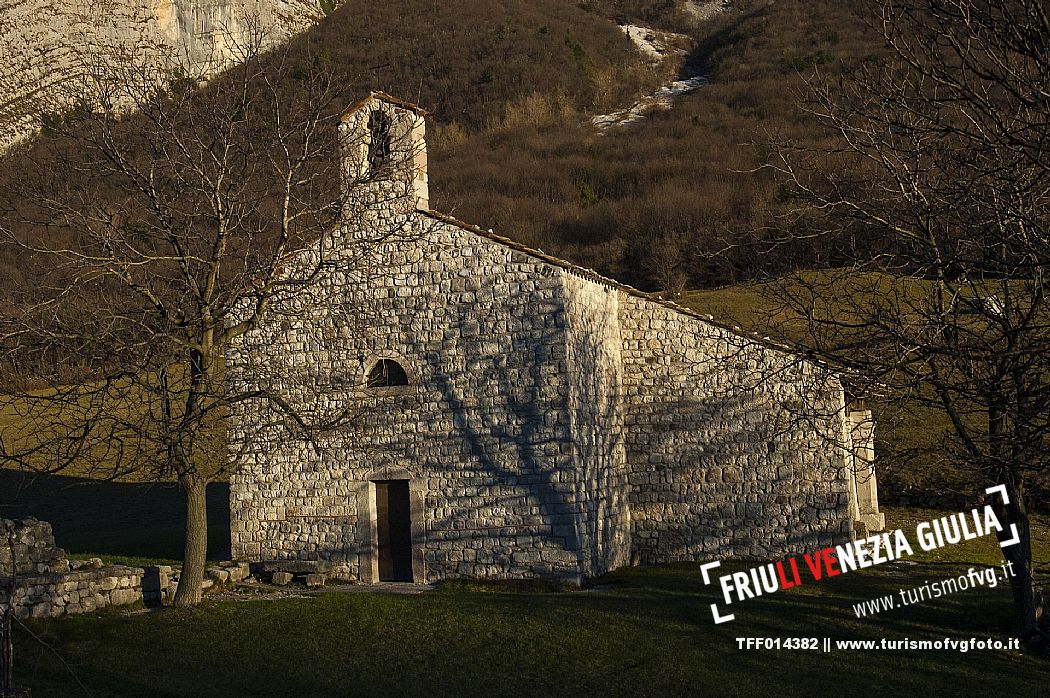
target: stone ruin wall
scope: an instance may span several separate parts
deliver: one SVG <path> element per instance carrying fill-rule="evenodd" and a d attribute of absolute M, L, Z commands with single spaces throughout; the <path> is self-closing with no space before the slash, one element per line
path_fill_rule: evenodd
<path fill-rule="evenodd" d="M 134 65 L 164 73 L 177 64 L 186 67 L 189 74 L 201 72 L 210 75 L 238 60 L 246 46 L 259 42 L 269 47 L 309 27 L 322 14 L 317 0 L 68 0 L 56 3 L 33 0 L 0 0 L 0 152 L 37 131 L 43 113 L 62 113 L 70 107 L 70 97 L 84 91 L 86 75 L 105 77 Z"/>
<path fill-rule="evenodd" d="M 790 552 L 804 552 L 849 539 L 852 531 L 851 496 L 852 481 L 841 436 L 843 429 L 843 392 L 836 378 L 815 366 L 659 304 L 632 296 L 621 297 L 620 327 L 623 338 L 625 423 L 628 435 L 627 456 L 631 494 L 632 542 L 636 560 L 644 564 L 731 557 L 772 558 Z"/>
<path fill-rule="evenodd" d="M 590 418 L 579 400 L 590 386 L 567 386 L 566 291 L 562 270 L 419 213 L 376 222 L 381 227 L 416 226 L 414 241 L 387 245 L 379 272 L 361 280 L 341 271 L 325 275 L 315 289 L 290 302 L 296 309 L 246 337 L 227 357 L 233 386 L 251 386 L 271 374 L 294 403 L 330 400 L 332 405 L 359 404 L 362 418 L 328 441 L 320 454 L 278 430 L 231 432 L 234 452 L 243 451 L 247 466 L 231 480 L 233 556 L 252 560 L 314 558 L 344 562 L 359 579 L 370 581 L 368 479 L 383 479 L 384 473 L 403 472 L 418 490 L 424 530 L 419 534 L 427 583 L 450 577 L 526 578 L 540 576 L 574 581 L 610 566 L 591 552 L 596 536 L 621 559 L 627 519 L 592 491 L 594 483 L 624 479 L 610 467 L 582 476 L 576 467 L 572 432 L 597 434 L 579 420 Z M 380 357 L 395 358 L 410 372 L 411 388 L 368 390 L 361 387 L 367 366 Z M 257 426 L 271 421 L 263 405 L 243 403 L 232 416 L 232 424 Z M 315 398 L 302 385 L 337 386 L 324 398 Z M 345 309 L 370 319 L 356 328 Z M 336 240 L 333 250 L 353 249 L 348 240 Z M 599 306 L 577 311 L 580 317 L 605 310 Z M 610 447 L 591 436 L 594 446 Z M 570 394 L 577 412 L 570 416 Z"/>
<path fill-rule="evenodd" d="M 99 560 L 84 561 L 66 560 L 63 551 L 56 547 L 51 525 L 34 519 L 14 520 L 0 519 L 0 613 L 13 602 L 13 613 L 18 618 L 42 618 L 92 612 L 109 606 L 132 604 L 143 599 L 142 587 L 143 569 L 119 565 L 103 566 Z"/>
<path fill-rule="evenodd" d="M 63 550 L 55 546 L 55 541 L 50 524 L 32 519 L 14 520 L 0 519 L 0 575 L 31 575 L 47 573 L 53 571 L 64 571 L 69 569 Z"/>

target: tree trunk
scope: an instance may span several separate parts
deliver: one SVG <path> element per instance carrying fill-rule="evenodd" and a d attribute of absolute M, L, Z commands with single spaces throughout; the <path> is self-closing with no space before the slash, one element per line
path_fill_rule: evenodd
<path fill-rule="evenodd" d="M 175 607 L 194 607 L 200 604 L 202 597 L 202 586 L 206 564 L 207 542 L 207 523 L 206 482 L 198 477 L 188 477 L 179 480 L 186 498 L 185 541 L 183 564 L 174 601 Z"/>
<path fill-rule="evenodd" d="M 8 600 L 8 606 L 3 613 L 0 628 L 2 635 L 0 639 L 0 690 L 10 691 L 14 688 L 13 683 L 13 644 L 12 631 L 13 627 L 12 620 L 14 599 L 13 588 Z"/>
<path fill-rule="evenodd" d="M 7 590 L 7 602 L 0 619 L 0 690 L 13 691 L 13 664 L 14 660 L 13 647 L 13 621 L 15 598 L 15 593 L 18 587 L 18 567 L 16 558 L 13 532 L 9 532 L 7 536 L 7 543 L 11 565 L 9 582 Z"/>
<path fill-rule="evenodd" d="M 1001 549 L 1007 562 L 1012 563 L 1010 581 L 1014 604 L 1013 632 L 1024 641 L 1030 640 L 1038 631 L 1038 622 L 1042 614 L 1042 596 L 1035 588 L 1033 572 L 1030 523 L 1023 498 L 1024 493 L 1020 486 L 1010 482 L 1006 487 L 1010 502 L 1004 507 L 996 496 L 995 508 L 1006 529 L 999 536 L 1000 540 L 1009 540 L 1012 536 L 1011 524 L 1015 525 L 1021 542 Z"/>

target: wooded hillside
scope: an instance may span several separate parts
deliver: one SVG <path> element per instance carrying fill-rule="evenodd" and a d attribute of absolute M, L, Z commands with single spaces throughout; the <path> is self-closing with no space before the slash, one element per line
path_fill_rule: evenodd
<path fill-rule="evenodd" d="M 829 75 L 875 57 L 877 49 L 849 2 L 808 3 L 797 0 L 742 0 L 700 23 L 674 1 L 618 0 L 565 3 L 554 0 L 497 0 L 437 5 L 419 0 L 351 0 L 290 44 L 287 56 L 304 76 L 321 64 L 333 70 L 341 87 L 341 102 L 349 105 L 370 89 L 381 89 L 427 107 L 435 114 L 430 129 L 432 207 L 647 289 L 719 285 L 749 278 L 754 258 L 746 246 L 713 260 L 710 256 L 730 241 L 736 244 L 779 235 L 785 194 L 769 175 L 752 171 L 765 159 L 763 143 L 773 135 L 814 143 L 823 135 L 794 108 L 796 93 L 817 68 Z M 711 83 L 637 124 L 600 133 L 591 123 L 591 116 L 625 105 L 667 81 L 682 61 L 676 57 L 652 67 L 617 26 L 616 21 L 646 24 L 687 34 L 694 46 L 684 60 L 707 75 Z M 21 177 L 48 138 L 46 134 L 36 144 L 7 154 L 5 176 Z M 821 249 L 793 255 L 790 265 L 834 263 Z M 0 261 L 6 278 L 17 277 L 26 267 L 8 251 Z"/>

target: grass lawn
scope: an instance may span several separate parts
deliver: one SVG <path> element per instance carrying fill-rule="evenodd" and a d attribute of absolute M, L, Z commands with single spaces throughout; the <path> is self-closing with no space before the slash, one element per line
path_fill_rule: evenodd
<path fill-rule="evenodd" d="M 168 564 L 181 560 L 183 544 L 184 499 L 180 490 L 172 483 L 143 484 L 58 476 L 32 477 L 16 471 L 0 469 L 0 518 L 32 516 L 51 523 L 58 546 L 66 550 L 70 558 L 100 557 L 106 562 L 121 561 L 131 564 Z M 208 486 L 209 559 L 229 559 L 229 491 L 226 483 L 214 483 Z"/>
<path fill-rule="evenodd" d="M 210 600 L 197 610 L 130 615 L 120 611 L 32 623 L 28 625 L 54 652 L 19 632 L 16 677 L 38 696 L 82 695 L 73 674 L 95 695 L 237 695 L 294 696 L 327 695 L 657 695 L 778 696 L 859 693 L 873 688 L 886 695 L 1047 695 L 1047 661 L 1009 651 L 762 651 L 737 649 L 736 637 L 811 637 L 839 639 L 1006 638 L 1010 597 L 1007 587 L 973 589 L 858 621 L 851 604 L 963 573 L 970 565 L 998 563 L 996 543 L 986 538 L 953 549 L 952 561 L 934 553 L 903 564 L 888 564 L 738 604 L 736 621 L 714 626 L 708 606 L 719 599 L 713 587 L 703 587 L 696 564 L 620 570 L 608 576 L 597 590 L 581 592 L 529 592 L 476 584 L 451 584 L 421 595 L 333 594 L 278 600 Z M 890 510 L 891 526 L 909 528 L 932 511 Z M 1044 525 L 1036 533 L 1036 559 L 1050 558 L 1050 534 Z"/>

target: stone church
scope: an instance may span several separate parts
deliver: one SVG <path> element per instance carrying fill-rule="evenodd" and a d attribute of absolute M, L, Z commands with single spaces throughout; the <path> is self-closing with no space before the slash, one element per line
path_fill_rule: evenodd
<path fill-rule="evenodd" d="M 297 292 L 272 302 L 256 329 L 239 338 L 226 354 L 230 389 L 278 391 L 287 404 L 339 425 L 309 441 L 289 428 L 283 412 L 264 400 L 238 401 L 230 410 L 232 550 L 235 558 L 249 561 L 310 560 L 336 565 L 353 580 L 430 582 L 457 577 L 506 579 L 540 577 L 576 583 L 625 565 L 740 557 L 767 559 L 832 545 L 883 525 L 876 497 L 870 412 L 853 408 L 837 374 L 766 340 L 736 332 L 717 321 L 429 209 L 425 125 L 426 111 L 381 93 L 373 93 L 345 113 L 340 124 L 348 204 L 345 222 L 323 240 L 291 257 L 284 272 L 308 278 Z"/>

